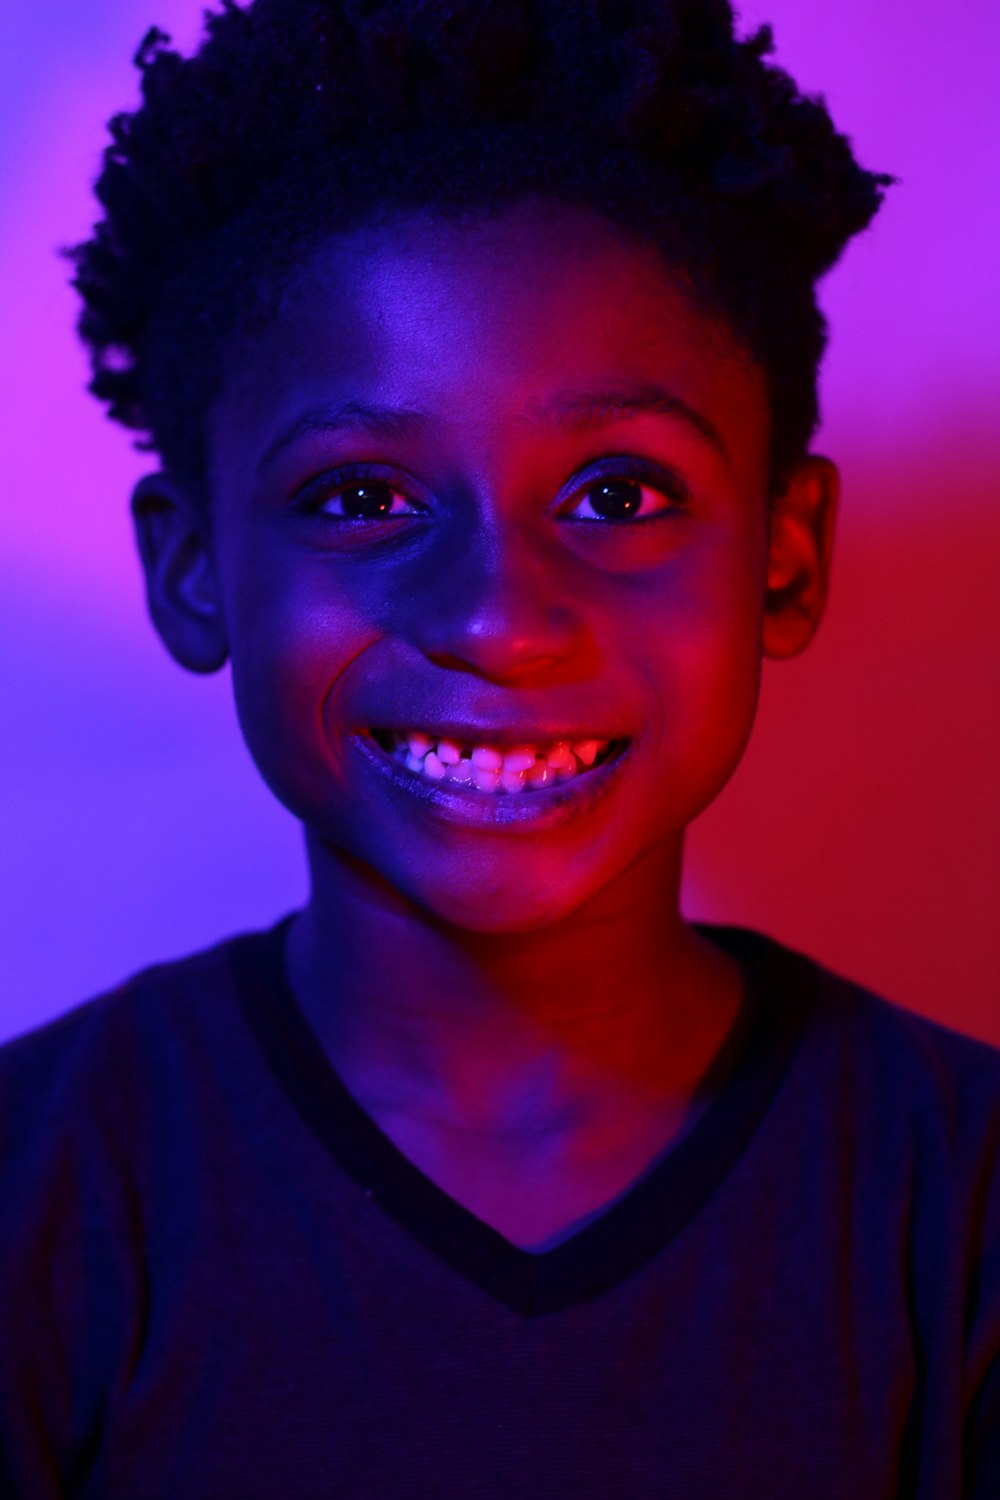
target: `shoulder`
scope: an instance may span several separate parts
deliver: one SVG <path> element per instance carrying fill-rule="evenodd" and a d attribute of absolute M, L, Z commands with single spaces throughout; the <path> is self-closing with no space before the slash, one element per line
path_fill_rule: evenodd
<path fill-rule="evenodd" d="M 923 1144 L 936 1140 L 948 1155 L 971 1151 L 981 1158 L 996 1158 L 1000 1137 L 1000 1048 L 919 1013 L 802 954 L 793 955 L 799 971 L 809 976 L 816 1005 L 816 1037 L 840 1072 L 852 1084 L 859 1099 L 881 1113 L 899 1113 Z"/>
<path fill-rule="evenodd" d="M 152 965 L 134 974 L 110 990 L 82 1002 L 57 1017 L 0 1045 L 0 1111 L 7 1116 L 23 1111 L 50 1118 L 72 1095 L 95 1085 L 100 1077 L 107 1083 L 107 1069 L 127 1060 L 141 1068 L 151 1033 L 191 1023 L 193 1011 L 225 981 L 230 940 L 178 960 Z"/>
<path fill-rule="evenodd" d="M 0 1047 L 0 1322 L 0 1388 L 19 1379 L 6 1368 L 11 1361 L 27 1381 L 29 1366 L 43 1387 L 67 1351 L 85 1350 L 87 1390 L 96 1403 L 109 1366 L 141 1323 L 151 1216 L 169 1214 L 169 1189 L 220 1112 L 220 1087 L 239 1088 L 241 1026 L 238 997 L 231 972 L 233 950 L 266 935 L 246 933 L 174 962 L 157 964 Z"/>
<path fill-rule="evenodd" d="M 177 961 L 148 967 L 115 988 L 0 1046 L 0 1336 L 0 1380 L 7 1433 L 13 1445 L 30 1449 L 39 1430 L 45 1432 L 46 1460 L 64 1471 L 95 1442 L 108 1392 L 121 1380 L 144 1337 L 149 1301 L 150 1255 L 170 1225 L 169 1191 L 205 1141 L 205 1120 L 217 1113 L 220 1077 L 228 1077 L 238 1051 L 238 1001 L 229 968 L 238 937 Z"/>
<path fill-rule="evenodd" d="M 829 1092 L 877 1113 L 905 1119 L 908 1129 L 925 1128 L 952 1145 L 1000 1141 L 1000 1048 L 916 1012 L 810 956 L 762 932 L 740 927 L 706 928 L 721 939 L 754 979 L 762 999 L 802 1022 L 801 1058 L 814 1081 L 829 1085 Z"/>
<path fill-rule="evenodd" d="M 813 1150 L 845 1188 L 860 1226 L 880 1226 L 889 1240 L 895 1234 L 909 1247 L 904 1257 L 916 1309 L 947 1302 L 954 1312 L 954 1342 L 965 1344 L 965 1388 L 970 1392 L 990 1390 L 991 1409 L 1000 1417 L 1000 1049 L 927 1017 L 762 934 L 737 929 L 769 993 L 779 1005 L 804 1012 L 798 1052 L 788 1076 L 791 1114 L 785 1119 L 799 1151 Z"/>
<path fill-rule="evenodd" d="M 1000 1049 L 912 1011 L 820 965 L 813 965 L 821 997 L 819 1037 L 829 1038 L 829 1053 L 848 1088 L 855 1121 L 844 1128 L 853 1138 L 853 1156 L 873 1198 L 905 1225 L 910 1249 L 905 1261 L 913 1310 L 928 1346 L 938 1349 L 943 1369 L 954 1349 L 966 1408 L 965 1454 L 969 1478 L 976 1477 L 975 1494 L 993 1493 L 1000 1463 Z"/>
<path fill-rule="evenodd" d="M 904 1277 L 910 1312 L 929 1363 L 925 1375 L 929 1397 L 942 1409 L 957 1401 L 965 1411 L 964 1452 L 970 1494 L 994 1494 L 1000 1467 L 1000 1049 L 927 1017 L 762 934 L 739 930 L 778 1003 L 805 1011 L 797 1058 L 788 1079 L 793 1102 L 788 1134 L 801 1158 L 816 1150 L 815 1169 L 827 1171 L 850 1217 L 852 1242 L 888 1246 Z"/>
<path fill-rule="evenodd" d="M 53 1176 L 84 1173 L 90 1190 L 102 1180 L 120 1183 L 143 1172 L 144 1159 L 170 1143 L 180 1103 L 196 1090 L 210 1097 L 214 1076 L 239 1050 L 229 1039 L 240 1034 L 239 1002 L 232 974 L 233 951 L 248 943 L 265 940 L 267 934 L 242 934 L 180 959 L 150 966 L 103 993 L 0 1046 L 0 1213 L 30 1219 Z"/>
<path fill-rule="evenodd" d="M 719 935 L 739 958 L 761 1005 L 782 1019 L 776 1028 L 796 1037 L 775 1101 L 779 1140 L 839 1184 L 866 1224 L 894 1225 L 933 1259 L 964 1265 L 967 1276 L 985 1272 L 1000 1305 L 1000 1049 L 915 1012 L 804 953 L 750 928 L 722 928 Z"/>

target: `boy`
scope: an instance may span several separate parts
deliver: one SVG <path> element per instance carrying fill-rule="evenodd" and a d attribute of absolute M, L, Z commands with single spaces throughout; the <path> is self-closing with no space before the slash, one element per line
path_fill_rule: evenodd
<path fill-rule="evenodd" d="M 736 769 L 753 724 L 762 655 L 790 658 L 806 648 L 824 613 L 837 495 L 836 470 L 808 452 L 823 334 L 814 283 L 876 211 L 884 179 L 861 169 L 825 112 L 765 62 L 767 34 L 737 42 L 727 3 L 480 5 L 262 0 L 210 17 L 207 44 L 185 63 L 153 32 L 142 48 L 143 108 L 117 120 L 98 191 L 107 217 L 75 256 L 97 391 L 161 456 L 132 499 L 152 618 L 169 651 L 190 671 L 231 666 L 241 726 L 262 776 L 305 826 L 311 900 L 274 928 L 153 970 L 2 1049 L 0 1422 L 5 1483 L 16 1496 L 842 1496 L 988 1497 L 1000 1493 L 1000 1060 L 994 1050 L 904 1012 L 757 932 L 685 922 L 678 905 L 684 832 Z"/>

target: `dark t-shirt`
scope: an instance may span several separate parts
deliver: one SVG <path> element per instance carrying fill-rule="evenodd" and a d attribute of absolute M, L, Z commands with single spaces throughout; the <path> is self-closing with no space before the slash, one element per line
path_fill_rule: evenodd
<path fill-rule="evenodd" d="M 949 1500 L 1000 1497 L 1000 1052 L 905 1011 L 759 933 L 699 923 L 701 933 L 740 961 L 747 999 L 739 1025 L 713 1066 L 689 1130 L 601 1215 L 543 1254 L 518 1249 L 432 1184 L 378 1129 L 336 1078 L 288 987 L 282 961 L 286 922 L 154 970 L 0 1048 L 0 1463 L 9 1493 L 30 1500 L 72 1495 L 130 1500 L 480 1500 L 669 1497 L 673 1500 Z"/>

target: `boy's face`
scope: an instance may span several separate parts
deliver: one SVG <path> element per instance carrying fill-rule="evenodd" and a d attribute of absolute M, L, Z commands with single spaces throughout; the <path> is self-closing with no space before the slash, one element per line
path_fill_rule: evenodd
<path fill-rule="evenodd" d="M 239 717 L 251 752 L 268 784 L 340 866 L 360 862 L 422 908 L 474 931 L 533 931 L 562 919 L 646 867 L 650 880 L 680 856 L 685 826 L 715 798 L 738 764 L 755 716 L 762 647 L 783 656 L 802 648 L 816 619 L 786 638 L 768 617 L 767 402 L 761 372 L 702 314 L 656 257 L 584 210 L 534 204 L 458 226 L 420 215 L 332 239 L 308 260 L 273 320 L 234 349 L 209 424 L 212 518 L 204 545 L 208 595 L 231 656 Z M 542 754 L 557 741 L 628 742 L 604 767 L 548 788 L 503 793 L 465 789 L 403 765 L 370 732 L 424 732 L 506 752 L 525 742 Z"/>

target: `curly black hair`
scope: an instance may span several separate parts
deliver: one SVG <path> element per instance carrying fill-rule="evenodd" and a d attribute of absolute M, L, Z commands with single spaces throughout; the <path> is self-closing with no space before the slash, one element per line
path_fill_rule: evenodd
<path fill-rule="evenodd" d="M 803 97 L 787 74 L 770 63 L 771 29 L 737 40 L 730 0 L 256 0 L 244 8 L 223 0 L 196 55 L 184 60 L 153 27 L 134 58 L 142 74 L 142 106 L 113 117 L 96 194 L 106 213 L 90 240 L 69 250 L 84 306 L 78 327 L 94 361 L 90 389 L 176 473 L 198 482 L 205 474 L 204 417 L 220 380 L 226 341 L 267 310 L 268 298 L 311 240 L 397 209 L 422 206 L 448 215 L 493 208 L 536 194 L 589 206 L 658 247 L 712 313 L 720 316 L 766 373 L 772 410 L 771 481 L 776 494 L 807 447 L 818 420 L 817 373 L 827 336 L 814 285 L 875 213 L 891 177 L 862 169 L 819 98 Z"/>

